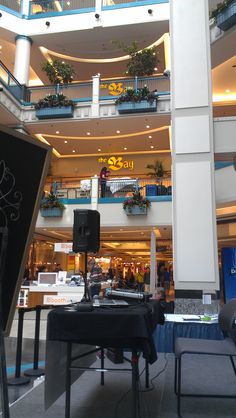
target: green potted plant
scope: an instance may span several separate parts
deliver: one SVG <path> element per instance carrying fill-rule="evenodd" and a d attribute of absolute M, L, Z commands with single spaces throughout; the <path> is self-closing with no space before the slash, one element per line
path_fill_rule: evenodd
<path fill-rule="evenodd" d="M 48 195 L 44 196 L 41 202 L 40 207 L 40 212 L 42 217 L 61 217 L 65 208 L 64 204 L 57 196 L 52 190 Z"/>
<path fill-rule="evenodd" d="M 55 94 L 51 95 L 48 95 L 44 98 L 39 100 L 35 105 L 36 112 L 36 116 L 40 119 L 59 118 L 63 117 L 64 118 L 72 117 L 74 108 L 73 101 L 66 98 L 67 97 L 60 92 L 60 87 L 67 84 L 72 82 L 73 76 L 75 73 L 73 67 L 69 64 L 59 60 L 55 59 L 42 65 L 42 70 L 46 72 L 47 75 L 50 82 L 55 85 Z"/>
<path fill-rule="evenodd" d="M 121 114 L 128 113 L 149 112 L 156 111 L 157 105 L 157 98 L 155 92 L 151 92 L 146 85 L 142 88 L 135 89 L 131 87 L 126 88 L 125 92 L 116 99 L 115 103 L 118 108 L 118 112 Z"/>
<path fill-rule="evenodd" d="M 151 204 L 150 200 L 147 198 L 142 196 L 139 190 L 138 190 L 133 193 L 132 197 L 130 197 L 124 200 L 123 204 L 123 208 L 128 216 L 131 215 L 140 215 L 147 214 L 147 209 L 150 208 Z"/>
<path fill-rule="evenodd" d="M 147 175 L 155 179 L 158 184 L 159 185 L 154 184 L 146 185 L 146 195 L 148 196 L 157 195 L 161 195 L 166 194 L 166 187 L 162 185 L 162 180 L 165 173 L 164 166 L 162 161 L 156 160 L 153 164 L 149 164 L 145 167 L 148 169 L 153 171 L 148 172 Z"/>
<path fill-rule="evenodd" d="M 130 60 L 127 64 L 127 69 L 125 73 L 127 75 L 135 77 L 142 76 L 149 76 L 153 74 L 157 65 L 158 61 L 157 55 L 158 55 L 156 45 L 150 48 L 146 48 L 139 50 L 138 46 L 136 41 L 132 42 L 131 45 L 126 45 L 123 43 L 117 42 L 113 42 L 120 47 L 130 56 Z"/>
<path fill-rule="evenodd" d="M 235 6 L 236 4 L 236 0 L 225 0 L 222 2 L 217 4 L 217 7 L 211 11 L 210 15 L 210 19 L 214 19 L 215 20 L 218 27 L 224 31 L 228 30 L 229 29 L 236 24 L 236 10 Z"/>

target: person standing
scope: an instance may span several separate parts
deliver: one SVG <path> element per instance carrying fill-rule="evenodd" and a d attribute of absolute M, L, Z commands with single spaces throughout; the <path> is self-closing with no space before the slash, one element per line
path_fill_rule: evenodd
<path fill-rule="evenodd" d="M 148 265 L 145 270 L 144 277 L 144 288 L 145 292 L 150 292 L 150 268 Z"/>
<path fill-rule="evenodd" d="M 104 196 L 105 198 L 106 190 L 106 182 L 110 172 L 106 167 L 104 167 L 101 169 L 100 176 L 101 194 L 102 199 Z"/>
<path fill-rule="evenodd" d="M 144 274 L 141 267 L 138 267 L 138 272 L 136 274 L 135 278 L 137 285 L 137 290 L 142 292 L 144 289 Z"/>

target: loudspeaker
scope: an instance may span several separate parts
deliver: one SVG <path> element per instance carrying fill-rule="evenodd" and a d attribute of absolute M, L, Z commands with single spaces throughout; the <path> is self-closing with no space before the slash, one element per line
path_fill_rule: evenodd
<path fill-rule="evenodd" d="M 73 252 L 91 252 L 95 253 L 99 251 L 100 245 L 100 213 L 95 210 L 85 210 L 76 209 L 74 212 L 73 240 Z"/>

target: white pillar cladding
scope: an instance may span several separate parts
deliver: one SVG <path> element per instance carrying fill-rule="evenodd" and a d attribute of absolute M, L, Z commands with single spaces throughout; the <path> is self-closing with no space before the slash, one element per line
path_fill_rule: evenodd
<path fill-rule="evenodd" d="M 213 133 L 212 104 L 211 73 L 208 4 L 207 0 L 170 0 L 171 65 L 172 121 L 172 154 L 173 176 L 173 241 L 174 277 L 176 289 L 215 289 L 219 289 L 219 281 L 215 205 L 214 168 Z"/>
<path fill-rule="evenodd" d="M 21 0 L 21 14 L 27 16 L 29 15 L 29 5 L 31 0 Z"/>
<path fill-rule="evenodd" d="M 14 75 L 17 80 L 18 80 L 20 84 L 23 84 L 28 85 L 29 78 L 30 58 L 30 53 L 32 42 L 31 38 L 28 37 L 24 35 L 17 35 L 15 39 L 16 43 L 15 63 L 14 68 Z"/>
<path fill-rule="evenodd" d="M 106 3 L 104 4 L 105 3 L 101 0 L 96 0 L 95 7 L 95 13 L 101 15 L 102 9 L 102 3 L 105 5 L 106 5 Z"/>
<path fill-rule="evenodd" d="M 92 117 L 99 117 L 99 99 L 100 81 L 100 74 L 96 74 L 98 75 L 92 77 L 93 81 L 92 94 L 92 104 L 91 109 Z"/>
<path fill-rule="evenodd" d="M 98 206 L 99 187 L 99 180 L 97 176 L 93 176 L 91 180 L 91 209 L 93 210 L 97 210 Z"/>
<path fill-rule="evenodd" d="M 156 252 L 156 235 L 154 231 L 152 229 L 151 233 L 150 252 L 150 291 L 153 295 L 155 293 L 156 287 L 157 271 Z"/>

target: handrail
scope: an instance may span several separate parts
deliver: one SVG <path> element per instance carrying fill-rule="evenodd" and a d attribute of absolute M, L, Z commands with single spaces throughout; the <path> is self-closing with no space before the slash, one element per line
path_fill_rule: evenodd
<path fill-rule="evenodd" d="M 19 82 L 4 64 L 1 60 L 0 63 L 0 82 L 5 86 L 7 90 L 9 90 L 12 95 L 20 102 L 25 101 L 27 102 L 29 98 L 29 94 L 28 90 L 26 86 L 19 83 Z"/>

